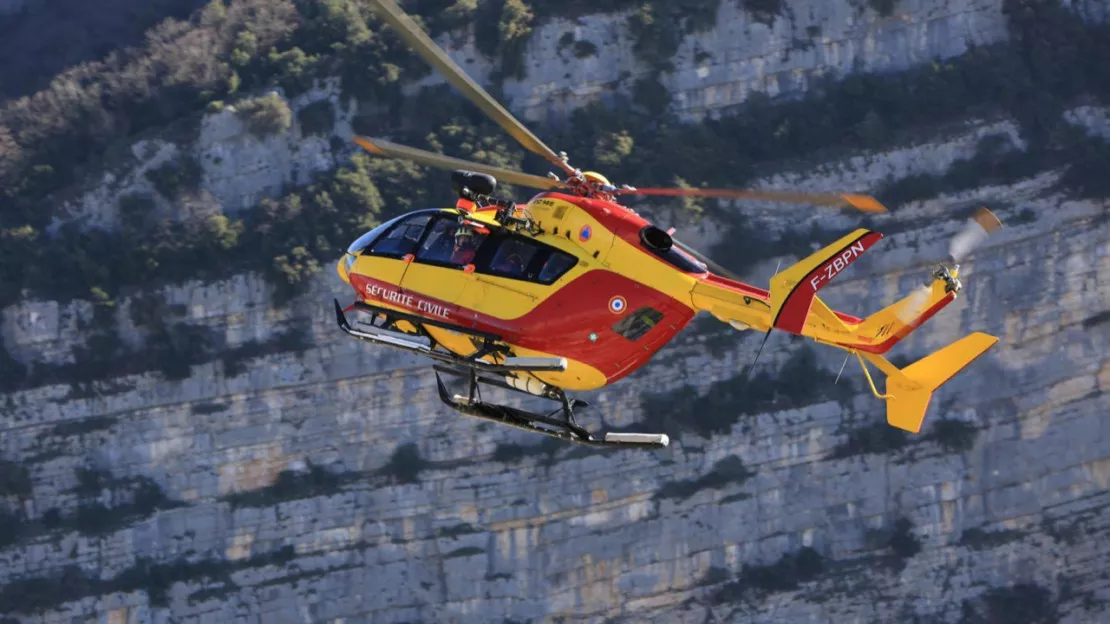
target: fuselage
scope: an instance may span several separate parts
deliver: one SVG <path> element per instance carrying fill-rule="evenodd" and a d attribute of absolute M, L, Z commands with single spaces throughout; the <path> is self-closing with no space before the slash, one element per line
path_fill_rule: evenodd
<path fill-rule="evenodd" d="M 538 236 L 511 232 L 497 226 L 492 210 L 431 209 L 413 212 L 379 226 L 354 243 L 336 269 L 365 302 L 500 336 L 516 356 L 565 357 L 569 365 L 564 372 L 533 373 L 540 381 L 568 390 L 592 390 L 617 381 L 639 368 L 686 326 L 705 305 L 697 301 L 695 286 L 707 281 L 725 285 L 752 301 L 754 317 L 766 307 L 767 291 L 712 275 L 700 262 L 676 248 L 652 249 L 641 234 L 653 225 L 633 211 L 611 202 L 549 192 L 535 196 L 524 208 L 543 231 Z M 464 358 L 474 352 L 478 346 L 465 334 L 426 325 L 425 330 L 442 345 Z M 458 240 L 478 243 L 474 248 L 460 246 Z M 458 223 L 463 214 L 471 225 Z"/>

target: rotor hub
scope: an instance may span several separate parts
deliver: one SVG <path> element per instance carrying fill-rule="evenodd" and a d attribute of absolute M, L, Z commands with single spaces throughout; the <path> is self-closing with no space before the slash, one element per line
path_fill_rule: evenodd
<path fill-rule="evenodd" d="M 962 289 L 962 284 L 956 275 L 959 269 L 959 265 L 955 265 L 952 269 L 944 265 L 940 265 L 934 270 L 933 275 L 937 280 L 942 280 L 945 284 L 945 293 L 959 293 Z"/>

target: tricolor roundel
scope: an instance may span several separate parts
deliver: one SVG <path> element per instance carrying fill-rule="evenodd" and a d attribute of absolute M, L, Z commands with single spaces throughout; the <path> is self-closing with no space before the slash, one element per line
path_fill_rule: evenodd
<path fill-rule="evenodd" d="M 610 299 L 608 306 L 610 311 L 616 314 L 620 314 L 625 311 L 627 304 L 625 299 L 620 296 L 615 296 Z"/>

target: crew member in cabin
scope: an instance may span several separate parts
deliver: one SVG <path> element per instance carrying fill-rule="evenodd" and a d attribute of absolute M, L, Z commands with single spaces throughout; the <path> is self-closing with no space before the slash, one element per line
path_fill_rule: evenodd
<path fill-rule="evenodd" d="M 464 226 L 457 229 L 454 236 L 454 249 L 451 258 L 451 263 L 459 265 L 466 265 L 472 262 L 476 254 L 478 243 L 478 238 L 475 232 L 469 228 Z"/>

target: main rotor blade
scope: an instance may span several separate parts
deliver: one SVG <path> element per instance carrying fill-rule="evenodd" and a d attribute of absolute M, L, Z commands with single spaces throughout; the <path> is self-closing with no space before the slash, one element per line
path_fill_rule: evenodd
<path fill-rule="evenodd" d="M 476 162 L 452 157 L 428 151 L 396 144 L 382 139 L 370 139 L 358 135 L 353 139 L 358 145 L 374 155 L 406 159 L 422 164 L 448 170 L 467 170 L 492 175 L 500 182 L 543 190 L 549 190 L 563 186 L 559 181 L 552 179 Z"/>
<path fill-rule="evenodd" d="M 785 191 L 728 189 L 674 188 L 636 188 L 628 190 L 618 190 L 619 194 L 642 195 L 709 197 L 735 199 L 749 199 L 791 203 L 844 207 L 853 207 L 862 211 L 879 213 L 886 212 L 885 207 L 872 197 L 853 194 L 820 194 Z"/>
<path fill-rule="evenodd" d="M 460 90 L 462 94 L 500 125 L 525 148 L 544 157 L 568 175 L 575 171 L 516 119 L 463 71 L 393 0 L 369 0 L 369 4 L 423 58 L 442 73 L 448 82 Z"/>

